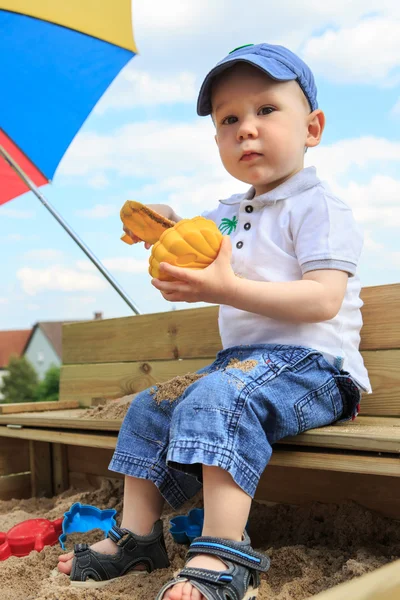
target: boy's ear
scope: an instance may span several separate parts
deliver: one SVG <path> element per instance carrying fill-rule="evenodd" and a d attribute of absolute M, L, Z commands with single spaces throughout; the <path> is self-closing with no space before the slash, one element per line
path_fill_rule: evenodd
<path fill-rule="evenodd" d="M 218 147 L 218 139 L 216 133 L 214 136 L 215 141 Z"/>
<path fill-rule="evenodd" d="M 325 125 L 325 116 L 322 110 L 317 109 L 308 116 L 308 130 L 306 143 L 306 147 L 315 147 L 320 143 L 322 135 Z"/>

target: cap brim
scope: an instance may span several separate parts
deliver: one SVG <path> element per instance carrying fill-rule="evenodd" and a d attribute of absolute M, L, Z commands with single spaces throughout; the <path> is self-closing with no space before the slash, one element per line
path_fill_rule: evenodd
<path fill-rule="evenodd" d="M 247 63 L 257 68 L 275 80 L 280 81 L 288 81 L 297 79 L 296 75 L 282 63 L 273 58 L 257 55 L 246 55 L 239 58 L 227 58 L 222 62 L 217 65 L 209 72 L 202 84 L 199 94 L 197 104 L 197 114 L 200 116 L 206 116 L 212 113 L 211 96 L 211 90 L 214 79 L 224 71 L 238 63 Z"/>

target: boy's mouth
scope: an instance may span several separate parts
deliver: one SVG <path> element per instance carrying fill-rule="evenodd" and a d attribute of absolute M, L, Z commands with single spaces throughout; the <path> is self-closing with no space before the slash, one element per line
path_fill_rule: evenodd
<path fill-rule="evenodd" d="M 263 155 L 260 153 L 248 150 L 249 151 L 244 151 L 240 159 L 240 161 L 251 161 Z"/>

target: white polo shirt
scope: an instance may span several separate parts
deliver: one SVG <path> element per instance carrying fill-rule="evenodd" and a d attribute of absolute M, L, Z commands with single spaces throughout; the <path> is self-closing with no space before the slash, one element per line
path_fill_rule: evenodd
<path fill-rule="evenodd" d="M 204 212 L 203 216 L 213 220 L 224 234 L 230 234 L 233 249 L 232 266 L 236 274 L 250 280 L 278 282 L 300 280 L 305 272 L 320 269 L 333 269 L 345 271 L 350 275 L 345 296 L 340 312 L 332 320 L 316 323 L 288 323 L 224 305 L 220 306 L 219 325 L 223 348 L 251 344 L 280 344 L 299 345 L 313 348 L 321 352 L 331 362 L 350 373 L 362 389 L 371 393 L 369 378 L 359 350 L 360 332 L 362 325 L 360 290 L 361 286 L 356 270 L 363 243 L 363 236 L 355 221 L 351 210 L 344 202 L 333 195 L 326 184 L 319 181 L 314 166 L 303 170 L 270 192 L 254 197 L 254 187 L 245 194 L 238 194 L 221 201 L 215 210 Z"/>

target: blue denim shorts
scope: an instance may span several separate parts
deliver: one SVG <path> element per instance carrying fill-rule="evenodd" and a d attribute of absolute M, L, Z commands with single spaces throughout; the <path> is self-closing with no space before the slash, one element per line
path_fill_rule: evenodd
<path fill-rule="evenodd" d="M 157 402 L 155 396 L 156 388 L 151 388 L 138 394 L 131 404 L 120 431 L 117 446 L 109 468 L 113 471 L 154 481 L 171 507 L 178 508 L 201 488 L 202 465 L 217 466 L 229 472 L 237 484 L 249 495 L 253 497 L 261 475 L 270 459 L 273 444 L 285 437 L 354 417 L 357 413 L 361 392 L 349 374 L 332 365 L 316 350 L 299 346 L 277 345 L 254 345 L 234 347 L 220 351 L 213 363 L 199 371 L 203 376 L 188 386 L 177 399 Z"/>

